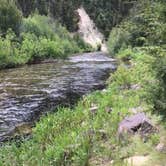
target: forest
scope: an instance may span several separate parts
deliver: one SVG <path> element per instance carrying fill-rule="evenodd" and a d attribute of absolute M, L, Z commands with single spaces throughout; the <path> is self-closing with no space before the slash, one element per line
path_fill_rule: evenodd
<path fill-rule="evenodd" d="M 116 63 L 116 70 L 110 72 L 105 84 L 104 89 L 97 89 L 79 97 L 77 93 L 71 93 L 75 81 L 72 85 L 74 75 L 70 74 L 66 66 L 59 67 L 65 71 L 63 76 L 72 77 L 68 94 L 69 98 L 68 100 L 72 100 L 72 105 L 64 105 L 60 104 L 54 108 L 48 107 L 44 107 L 45 110 L 49 110 L 34 123 L 30 128 L 26 126 L 21 129 L 17 127 L 17 131 L 6 141 L 0 143 L 0 165 L 5 166 L 18 166 L 22 165 L 29 166 L 166 166 L 166 0 L 72 0 L 0 0 L 0 93 L 2 92 L 1 86 L 9 79 L 7 74 L 1 74 L 4 70 L 7 73 L 11 71 L 20 70 L 25 66 L 29 69 L 32 64 L 39 65 L 46 60 L 52 61 L 56 59 L 63 63 L 74 54 L 78 55 L 93 54 L 98 55 L 97 50 L 83 40 L 77 32 L 79 28 L 78 25 L 79 18 L 76 12 L 78 8 L 83 7 L 98 29 L 104 36 L 108 49 L 108 53 L 105 53 L 107 58 L 112 58 Z M 147 118 L 147 123 L 142 122 L 130 130 L 122 126 L 124 121 L 141 114 L 146 117 L 143 121 Z M 93 66 L 95 72 L 98 71 L 97 67 L 100 62 L 94 63 L 88 61 L 83 63 L 83 67 L 87 68 L 85 75 L 89 74 L 90 67 Z M 81 75 L 75 79 L 79 82 L 82 78 L 86 86 L 92 82 L 86 82 L 87 76 Z M 3 130 L 3 118 L 0 112 L 0 130 Z M 3 92 L 0 96 L 0 107 L 6 108 L 1 103 L 3 96 Z M 76 101 L 73 105 L 73 98 L 80 98 Z M 77 58 L 77 68 L 81 63 Z M 105 59 L 101 59 L 102 63 L 108 63 Z M 76 68 L 78 73 L 84 69 Z M 53 83 L 54 84 L 59 80 L 58 76 Z M 46 68 L 53 73 L 53 68 Z M 71 71 L 75 70 L 73 63 Z M 28 135 L 21 131 L 28 131 Z M 19 94 L 13 93 L 17 98 Z M 60 80 L 60 84 L 64 84 L 64 82 Z M 38 80 L 34 80 L 35 85 Z M 6 87 L 5 92 L 9 90 Z M 23 81 L 21 84 L 27 83 Z M 64 91 L 63 87 L 60 91 Z M 136 124 L 136 120 L 132 123 Z M 16 80 L 13 85 L 17 83 Z"/>

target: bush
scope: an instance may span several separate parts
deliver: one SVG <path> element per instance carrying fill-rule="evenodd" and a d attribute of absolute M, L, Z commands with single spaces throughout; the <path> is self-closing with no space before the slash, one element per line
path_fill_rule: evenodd
<path fill-rule="evenodd" d="M 35 15 L 27 17 L 29 18 L 23 18 L 23 23 L 21 27 L 21 32 L 28 33 L 32 33 L 38 37 L 41 36 L 49 37 L 49 38 L 54 35 L 54 30 L 53 32 L 51 21 L 48 17 L 35 14 Z"/>
<path fill-rule="evenodd" d="M 119 50 L 127 47 L 128 43 L 129 45 L 130 33 L 128 31 L 124 30 L 121 28 L 113 28 L 113 29 L 110 34 L 108 42 L 109 53 L 110 52 L 112 56 L 115 56 L 116 52 L 117 54 Z"/>
<path fill-rule="evenodd" d="M 63 27 L 56 21 L 48 17 L 35 14 L 23 20 L 23 24 L 21 27 L 21 31 L 24 37 L 25 38 L 26 38 L 25 34 L 28 34 L 27 39 L 22 43 L 28 42 L 30 36 L 32 36 L 32 40 L 36 41 L 31 45 L 39 45 L 37 46 L 32 46 L 32 51 L 34 47 L 35 48 L 34 53 L 33 51 L 32 55 L 34 59 L 43 58 L 48 58 L 52 57 L 53 58 L 62 57 L 66 57 L 67 55 L 79 52 L 90 50 L 91 48 L 90 46 L 86 44 L 80 39 L 71 36 L 67 30 Z M 35 38 L 34 40 L 34 36 L 36 36 Z M 28 45 L 30 44 L 31 46 L 30 42 Z M 25 44 L 24 47 L 26 47 Z M 37 42 L 36 44 L 34 43 Z"/>
<path fill-rule="evenodd" d="M 112 55 L 114 55 L 119 52 L 120 49 L 126 48 L 130 46 L 131 47 L 153 46 L 155 45 L 157 46 L 166 44 L 166 22 L 164 13 L 165 9 L 165 2 L 161 3 L 156 1 L 150 1 L 152 0 L 145 1 L 141 0 L 138 4 L 137 2 L 135 6 L 131 11 L 130 17 L 129 15 L 128 18 L 123 20 L 121 24 L 114 28 L 113 29 L 110 34 L 109 38 L 108 43 L 109 50 Z"/>
<path fill-rule="evenodd" d="M 94 51 L 92 47 L 88 44 L 84 42 L 82 38 L 77 34 L 75 34 L 73 38 L 76 43 L 78 44 L 79 48 L 83 51 L 89 52 Z"/>
<path fill-rule="evenodd" d="M 55 34 L 59 36 L 60 38 L 67 39 L 71 39 L 71 37 L 69 33 L 66 29 L 66 28 L 60 25 L 57 21 L 52 19 L 52 18 L 46 16 L 35 14 L 28 17 L 29 18 L 24 18 L 23 21 L 21 28 L 21 32 L 26 33 L 32 33 L 36 35 L 38 37 L 42 36 L 45 37 L 53 39 Z"/>
<path fill-rule="evenodd" d="M 152 91 L 153 97 L 153 101 L 155 104 L 155 111 L 163 116 L 164 120 L 166 119 L 166 53 L 165 55 L 166 50 L 165 48 L 159 47 L 152 47 L 148 50 L 155 58 L 155 60 L 153 64 L 153 69 L 155 69 L 156 78 L 157 78 L 158 82 L 158 86 L 156 86 L 155 92 L 154 90 Z"/>
<path fill-rule="evenodd" d="M 21 13 L 16 6 L 15 2 L 12 0 L 0 0 L 0 30 L 3 35 L 5 35 L 8 29 L 11 28 L 14 32 L 18 34 L 19 32 L 19 27 L 21 23 L 22 18 L 22 14 Z"/>
<path fill-rule="evenodd" d="M 0 68 L 13 67 L 17 66 L 18 65 L 28 63 L 39 62 L 47 58 L 64 58 L 69 55 L 75 53 L 86 51 L 91 49 L 91 47 L 90 47 L 84 43 L 81 39 L 73 39 L 67 30 L 63 27 L 57 22 L 48 17 L 35 14 L 35 15 L 29 17 L 24 19 L 21 28 L 21 32 L 19 37 L 19 39 L 11 29 L 7 32 L 6 37 L 1 37 L 0 40 L 0 50 L 2 50 L 0 54 Z"/>
<path fill-rule="evenodd" d="M 19 48 L 20 44 L 16 41 L 16 36 L 10 29 L 7 33 L 6 38 L 0 37 L 0 68 L 13 67 L 23 64 L 27 63 L 26 62 L 26 59 L 24 58 L 22 54 L 20 54 L 20 50 Z"/>

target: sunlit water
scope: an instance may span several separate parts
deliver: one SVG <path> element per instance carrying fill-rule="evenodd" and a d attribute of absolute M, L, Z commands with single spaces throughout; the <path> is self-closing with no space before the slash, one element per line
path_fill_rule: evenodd
<path fill-rule="evenodd" d="M 66 60 L 60 60 L 56 62 L 52 63 L 47 63 L 39 64 L 13 69 L 4 70 L 0 71 L 0 141 L 5 140 L 15 128 L 18 124 L 26 122 L 30 122 L 34 121 L 39 118 L 42 113 L 49 111 L 54 108 L 60 105 L 71 105 L 83 95 L 88 93 L 94 90 L 101 89 L 105 86 L 105 80 L 109 77 L 110 71 L 114 71 L 116 68 L 115 61 L 102 53 L 98 52 L 99 53 L 93 53 L 85 54 L 74 56 Z"/>

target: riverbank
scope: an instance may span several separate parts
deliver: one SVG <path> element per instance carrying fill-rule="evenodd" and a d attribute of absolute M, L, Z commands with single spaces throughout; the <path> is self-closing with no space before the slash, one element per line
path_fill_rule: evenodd
<path fill-rule="evenodd" d="M 65 27 L 64 27 L 59 23 L 48 16 L 44 16 L 36 14 L 33 14 L 27 18 L 23 18 L 19 30 L 19 34 L 15 35 L 17 34 L 9 28 L 5 35 L 0 35 L 0 69 L 8 68 L 12 68 L 20 66 L 27 64 L 31 64 L 40 62 L 44 60 L 51 59 L 63 59 L 73 54 L 77 53 L 88 52 L 93 50 L 90 45 L 84 43 L 80 37 L 76 35 L 72 37 Z"/>
<path fill-rule="evenodd" d="M 136 156 L 148 156 L 148 162 L 143 164 L 151 165 L 151 163 L 161 165 L 165 163 L 165 154 L 158 152 L 155 148 L 160 141 L 160 138 L 165 137 L 165 132 L 163 124 L 162 117 L 153 113 L 154 104 L 151 99 L 152 95 L 150 88 L 156 86 L 156 80 L 153 66 L 154 58 L 150 55 L 144 52 L 140 52 L 137 50 L 134 57 L 130 61 L 130 67 L 127 67 L 126 64 L 121 64 L 116 72 L 112 75 L 108 81 L 108 87 L 106 90 L 94 92 L 92 95 L 86 96 L 72 109 L 66 108 L 59 108 L 57 113 L 49 114 L 45 117 L 43 117 L 33 130 L 33 135 L 32 139 L 28 141 L 23 141 L 21 144 L 11 143 L 0 148 L 0 159 L 1 165 L 28 165 L 112 165 L 110 164 L 119 165 L 125 165 L 129 157 Z M 155 133 L 150 136 L 146 142 L 137 135 L 128 140 L 120 143 L 117 137 L 118 124 L 125 117 L 136 113 L 137 112 L 145 112 L 147 116 L 151 119 L 154 125 L 158 127 L 159 133 Z M 137 55 L 141 54 L 141 58 Z"/>

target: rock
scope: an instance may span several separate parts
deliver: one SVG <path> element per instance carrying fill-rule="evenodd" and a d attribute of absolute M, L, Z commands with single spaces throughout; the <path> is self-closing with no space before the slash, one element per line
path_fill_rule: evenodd
<path fill-rule="evenodd" d="M 118 134 L 119 138 L 123 137 L 125 133 L 126 134 L 133 134 L 138 133 L 142 136 L 144 137 L 150 134 L 155 132 L 156 130 L 156 129 L 152 124 L 145 114 L 143 113 L 138 113 L 129 117 L 127 117 L 121 122 L 120 122 L 118 130 Z"/>
<path fill-rule="evenodd" d="M 138 84 L 133 84 L 133 86 L 132 84 L 130 88 L 133 90 L 138 90 L 142 87 Z"/>
<path fill-rule="evenodd" d="M 113 108 L 107 107 L 105 109 L 106 113 L 110 114 L 113 110 L 111 109 Z"/>
<path fill-rule="evenodd" d="M 92 115 L 96 115 L 99 108 L 95 103 L 91 103 L 91 108 L 90 106 L 89 110 Z"/>
<path fill-rule="evenodd" d="M 95 106 L 90 108 L 90 112 L 95 115 L 96 113 L 97 115 L 98 108 L 99 107 Z"/>
<path fill-rule="evenodd" d="M 14 131 L 15 135 L 27 135 L 32 133 L 32 124 L 30 123 L 20 123 L 22 124 L 18 124 L 15 128 L 15 133 Z"/>
<path fill-rule="evenodd" d="M 157 151 L 162 153 L 166 153 L 166 144 L 165 144 L 161 142 L 156 146 L 156 149 Z"/>
<path fill-rule="evenodd" d="M 109 90 L 106 89 L 103 89 L 102 92 L 105 93 Z"/>
<path fill-rule="evenodd" d="M 126 162 L 128 166 L 143 166 L 148 162 L 149 158 L 148 156 L 135 156 L 131 157 L 125 160 L 125 162 Z"/>
<path fill-rule="evenodd" d="M 103 157 L 103 158 L 98 156 L 96 157 L 94 157 L 90 158 L 89 163 L 89 165 L 94 166 L 113 166 L 114 162 L 114 160 L 109 159 L 111 158 Z"/>

